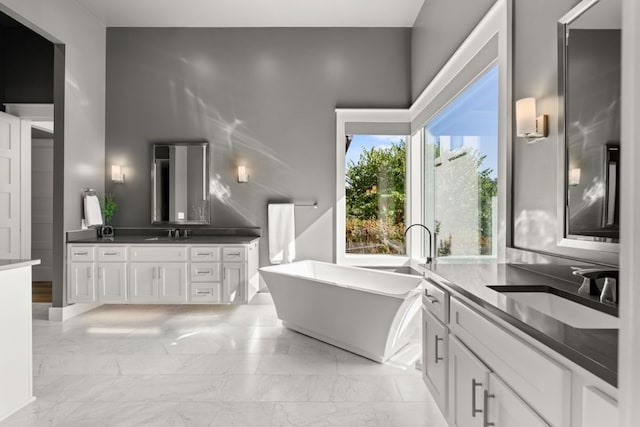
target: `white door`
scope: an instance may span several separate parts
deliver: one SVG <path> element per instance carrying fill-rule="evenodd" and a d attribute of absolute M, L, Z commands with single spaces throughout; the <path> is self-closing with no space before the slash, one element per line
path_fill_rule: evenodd
<path fill-rule="evenodd" d="M 493 373 L 489 377 L 489 391 L 484 391 L 483 404 L 487 412 L 487 417 L 485 421 L 485 425 L 493 425 L 501 427 L 548 427 L 549 425 L 530 407 L 514 392 Z"/>
<path fill-rule="evenodd" d="M 158 286 L 157 278 L 159 274 L 159 268 L 157 264 L 153 263 L 131 263 L 129 267 L 129 301 L 135 303 L 158 303 Z"/>
<path fill-rule="evenodd" d="M 53 254 L 52 250 L 53 224 L 53 139 L 32 139 L 31 173 L 32 181 L 31 190 L 32 224 L 31 258 L 41 260 L 41 264 L 33 266 L 33 281 L 52 281 L 52 276 Z"/>
<path fill-rule="evenodd" d="M 241 304 L 246 302 L 244 289 L 246 280 L 245 276 L 246 264 L 244 263 L 223 263 L 223 302 L 228 302 Z"/>
<path fill-rule="evenodd" d="M 423 380 L 434 398 L 443 415 L 447 416 L 448 368 L 448 328 L 445 326 L 425 309 L 423 311 Z"/>
<path fill-rule="evenodd" d="M 449 342 L 449 356 L 450 374 L 449 385 L 450 389 L 449 396 L 449 424 L 456 427 L 482 427 L 486 425 L 485 420 L 484 391 L 488 390 L 489 370 L 478 358 L 457 339 L 451 335 Z"/>
<path fill-rule="evenodd" d="M 126 296 L 127 282 L 126 267 L 127 263 L 123 262 L 114 263 L 101 263 L 98 267 L 98 298 L 100 302 L 107 303 L 125 303 L 127 300 Z"/>
<path fill-rule="evenodd" d="M 19 118 L 0 112 L 0 259 L 16 259 L 21 258 L 21 213 L 20 209 L 21 201 L 21 186 L 20 182 L 21 174 L 21 155 L 21 123 Z"/>
<path fill-rule="evenodd" d="M 164 263 L 159 268 L 160 272 L 158 277 L 159 289 L 159 302 L 164 303 L 182 303 L 187 302 L 187 264 L 183 263 Z"/>
<path fill-rule="evenodd" d="M 95 274 L 94 270 L 95 264 L 92 262 L 72 262 L 70 265 L 70 271 L 68 271 L 68 281 L 69 285 L 68 292 L 68 302 L 78 303 L 95 302 Z"/>

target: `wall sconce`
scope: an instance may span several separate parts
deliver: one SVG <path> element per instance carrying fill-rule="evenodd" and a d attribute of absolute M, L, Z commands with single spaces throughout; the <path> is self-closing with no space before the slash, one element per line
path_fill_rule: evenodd
<path fill-rule="evenodd" d="M 532 97 L 529 98 L 524 98 L 517 101 L 515 106 L 516 122 L 516 132 L 517 136 L 526 138 L 529 143 L 537 141 L 548 137 L 549 132 L 548 127 L 548 115 L 544 114 L 536 117 L 536 99 Z"/>
<path fill-rule="evenodd" d="M 569 170 L 568 184 L 571 186 L 578 186 L 580 183 L 581 173 L 581 169 L 579 168 L 574 168 Z"/>
<path fill-rule="evenodd" d="M 125 180 L 124 172 L 122 166 L 118 165 L 112 165 L 111 168 L 111 178 L 113 183 L 118 183 L 123 184 Z"/>
<path fill-rule="evenodd" d="M 246 166 L 242 165 L 238 166 L 237 170 L 238 176 L 238 182 L 241 183 L 247 183 L 249 179 L 249 174 L 247 169 Z"/>

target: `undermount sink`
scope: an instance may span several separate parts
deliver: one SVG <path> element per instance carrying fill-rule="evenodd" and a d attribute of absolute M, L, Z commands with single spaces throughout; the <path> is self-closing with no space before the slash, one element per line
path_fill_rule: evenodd
<path fill-rule="evenodd" d="M 581 329 L 619 329 L 619 319 L 616 317 L 548 292 L 521 292 L 505 291 L 500 293 L 504 295 L 511 300 L 540 312 L 574 328 Z"/>

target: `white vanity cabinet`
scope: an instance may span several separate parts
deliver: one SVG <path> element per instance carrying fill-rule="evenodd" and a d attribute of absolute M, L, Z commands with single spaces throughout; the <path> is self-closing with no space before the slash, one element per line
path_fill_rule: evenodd
<path fill-rule="evenodd" d="M 570 426 L 571 404 L 571 372 L 567 368 L 511 334 L 428 279 L 423 282 L 425 290 L 423 297 L 423 380 L 451 426 L 462 427 L 479 427 L 492 426 L 509 427 Z"/>
<path fill-rule="evenodd" d="M 429 282 L 425 282 L 425 293 L 423 297 L 422 325 L 423 339 L 423 380 L 443 414 L 448 414 L 448 380 L 449 358 L 449 330 L 447 326 L 448 318 L 448 294 Z"/>
<path fill-rule="evenodd" d="M 105 244 L 68 244 L 68 301 L 72 303 L 121 303 L 144 304 L 204 304 L 227 303 L 240 304 L 247 303 L 258 291 L 258 242 L 247 244 L 230 245 L 136 244 L 123 245 Z"/>

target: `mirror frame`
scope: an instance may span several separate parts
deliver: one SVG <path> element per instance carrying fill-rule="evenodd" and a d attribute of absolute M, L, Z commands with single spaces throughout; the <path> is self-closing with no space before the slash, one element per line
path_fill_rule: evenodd
<path fill-rule="evenodd" d="M 558 175 L 557 182 L 558 186 L 557 191 L 557 246 L 606 252 L 620 253 L 620 243 L 600 241 L 597 237 L 567 235 L 568 225 L 568 148 L 565 116 L 566 104 L 566 81 L 567 75 L 566 58 L 567 52 L 566 33 L 567 27 L 600 0 L 582 0 L 558 21 L 557 31 L 558 49 L 558 154 L 557 171 Z"/>
<path fill-rule="evenodd" d="M 157 142 L 152 144 L 151 161 L 151 166 L 150 170 L 151 178 L 151 225 L 161 225 L 165 224 L 174 225 L 210 225 L 211 221 L 210 191 L 209 190 L 209 170 L 210 164 L 209 143 L 206 141 L 201 141 L 197 142 Z M 155 191 L 156 187 L 155 158 L 156 147 L 162 146 L 200 146 L 204 149 L 203 170 L 203 194 L 207 209 L 207 218 L 203 221 L 190 220 L 176 221 L 162 221 L 156 220 L 155 215 L 156 195 Z"/>

